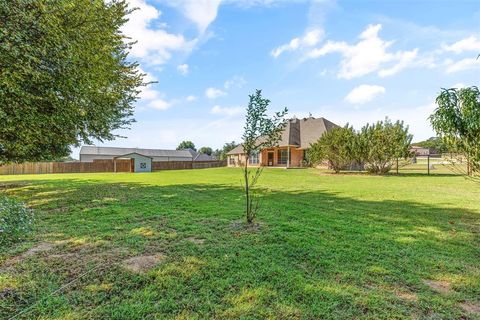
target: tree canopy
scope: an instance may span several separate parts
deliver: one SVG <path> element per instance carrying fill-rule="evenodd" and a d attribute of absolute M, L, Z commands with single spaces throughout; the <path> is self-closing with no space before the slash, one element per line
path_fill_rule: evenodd
<path fill-rule="evenodd" d="M 367 124 L 360 130 L 357 148 L 361 150 L 363 160 L 368 171 L 378 174 L 383 174 L 390 171 L 395 161 L 399 158 L 406 158 L 410 156 L 411 141 L 413 137 L 408 131 L 408 126 L 404 125 L 403 121 L 397 121 L 393 123 L 387 118 L 383 121 L 379 121 L 373 124 Z"/>
<path fill-rule="evenodd" d="M 113 133 L 116 129 L 127 128 L 133 121 L 133 103 L 138 97 L 138 88 L 143 85 L 143 76 L 138 70 L 137 64 L 128 60 L 127 56 L 130 45 L 119 30 L 124 23 L 129 12 L 126 1 L 122 0 L 105 1 L 101 0 L 54 1 L 46 0 L 10 0 L 0 2 L 0 124 L 0 162 L 48 160 L 70 155 L 70 146 L 77 146 L 82 143 L 90 143 L 94 140 L 111 140 L 119 136 Z"/>
<path fill-rule="evenodd" d="M 188 141 L 188 140 L 186 141 L 182 141 L 178 146 L 176 149 L 179 150 L 191 149 L 195 151 L 197 150 L 194 143 L 192 141 Z"/>
<path fill-rule="evenodd" d="M 308 158 L 311 164 L 317 165 L 324 161 L 328 161 L 331 168 L 337 173 L 349 165 L 354 161 L 355 141 L 357 139 L 357 135 L 353 128 L 347 124 L 345 127 L 338 127 L 324 133 L 319 140 L 311 145 L 308 151 Z"/>
<path fill-rule="evenodd" d="M 430 121 L 433 128 L 442 139 L 451 147 L 467 155 L 469 164 L 468 175 L 471 171 L 480 172 L 480 92 L 478 88 L 474 86 L 473 87 L 458 89 L 454 88 L 450 89 L 443 89 L 435 100 L 438 106 L 430 117 Z"/>
<path fill-rule="evenodd" d="M 228 142 L 223 145 L 222 149 L 216 149 L 213 153 L 213 155 L 216 159 L 221 160 L 225 160 L 227 157 L 227 153 L 239 145 L 234 141 L 231 142 Z"/>
<path fill-rule="evenodd" d="M 212 155 L 213 151 L 211 147 L 202 147 L 197 151 L 200 153 L 206 154 L 210 156 Z"/>

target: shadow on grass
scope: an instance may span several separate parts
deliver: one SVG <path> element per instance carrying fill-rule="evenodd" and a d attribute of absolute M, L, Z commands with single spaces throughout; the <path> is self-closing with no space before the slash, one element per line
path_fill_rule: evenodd
<path fill-rule="evenodd" d="M 56 297 L 49 298 L 28 316 L 66 316 L 71 312 L 80 312 L 80 318 L 114 318 L 120 315 L 129 318 L 184 316 L 188 317 L 253 318 L 275 317 L 298 318 L 388 318 L 420 316 L 459 317 L 462 313 L 455 302 L 476 298 L 480 293 L 479 270 L 479 213 L 460 208 L 446 208 L 399 200 L 363 201 L 332 193 L 300 190 L 290 191 L 266 190 L 262 197 L 261 227 L 253 232 L 236 228 L 231 225 L 243 217 L 243 190 L 227 185 L 191 184 L 156 186 L 134 183 L 109 183 L 73 179 L 15 182 L 3 188 L 8 194 L 23 199 L 37 210 L 37 242 L 56 243 L 54 252 L 19 262 L 11 276 L 15 293 L 0 301 L 6 311 L 0 311 L 0 316 L 17 312 L 99 262 L 112 268 L 90 276 Z M 165 254 L 165 261 L 146 275 L 132 275 L 115 264 L 128 256 L 158 253 Z M 436 279 L 450 282 L 456 294 L 442 296 L 431 292 L 422 283 L 422 279 Z M 193 237 L 202 241 L 196 244 L 186 240 Z M 109 288 L 93 291 L 89 288 Z"/>

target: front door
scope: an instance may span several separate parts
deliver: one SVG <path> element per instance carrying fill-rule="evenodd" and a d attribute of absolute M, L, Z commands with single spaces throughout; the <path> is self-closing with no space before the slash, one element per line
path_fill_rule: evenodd
<path fill-rule="evenodd" d="M 131 158 L 130 161 L 130 172 L 135 172 L 135 159 Z"/>
<path fill-rule="evenodd" d="M 274 164 L 274 152 L 268 152 L 267 155 L 267 166 L 273 166 Z"/>

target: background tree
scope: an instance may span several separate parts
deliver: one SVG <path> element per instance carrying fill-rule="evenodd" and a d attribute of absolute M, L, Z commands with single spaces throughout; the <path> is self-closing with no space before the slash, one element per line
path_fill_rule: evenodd
<path fill-rule="evenodd" d="M 117 129 L 126 128 L 133 122 L 133 103 L 138 97 L 138 88 L 143 85 L 143 75 L 139 73 L 137 63 L 128 61 L 127 56 L 130 45 L 119 30 L 126 21 L 129 11 L 126 1 L 118 0 L 109 1 L 95 0 L 57 1 L 41 0 L 10 0 L 0 2 L 0 162 L 12 162 L 48 160 L 70 155 L 70 146 L 77 146 L 83 143 L 92 143 L 92 138 L 101 141 L 114 139 L 119 136 L 111 132 Z"/>
<path fill-rule="evenodd" d="M 176 149 L 179 150 L 191 149 L 195 151 L 196 151 L 196 148 L 193 142 L 191 141 L 182 141 L 178 146 Z"/>
<path fill-rule="evenodd" d="M 308 151 L 308 158 L 311 164 L 316 165 L 321 163 L 327 161 L 332 169 L 337 173 L 344 169 L 355 161 L 355 147 L 356 133 L 353 128 L 347 124 L 345 127 L 338 127 L 326 132 L 320 137 L 318 141 L 311 145 Z"/>
<path fill-rule="evenodd" d="M 467 156 L 467 174 L 470 175 L 474 172 L 480 172 L 480 93 L 478 88 L 474 86 L 473 87 L 458 89 L 443 89 L 436 99 L 438 107 L 430 117 L 430 121 L 433 128 L 448 146 L 453 148 L 463 153 Z"/>
<path fill-rule="evenodd" d="M 260 90 L 256 90 L 255 94 L 249 95 L 249 102 L 246 111 L 246 117 L 243 136 L 242 134 L 242 144 L 245 156 L 245 160 L 242 164 L 246 202 L 246 206 L 245 210 L 247 223 L 249 224 L 253 223 L 259 208 L 258 195 L 252 192 L 262 172 L 263 167 L 259 166 L 252 170 L 248 167 L 249 160 L 254 153 L 264 148 L 273 146 L 277 144 L 281 138 L 281 134 L 284 129 L 284 117 L 288 111 L 285 107 L 282 111 L 276 112 L 272 118 L 267 113 L 270 100 L 263 98 Z"/>
<path fill-rule="evenodd" d="M 227 153 L 239 145 L 234 141 L 231 142 L 225 143 L 222 149 L 218 149 L 214 151 L 213 155 L 214 155 L 216 159 L 220 160 L 224 160 L 227 159 Z"/>
<path fill-rule="evenodd" d="M 210 156 L 212 155 L 213 151 L 211 147 L 202 147 L 197 151 L 200 153 L 206 154 Z"/>
<path fill-rule="evenodd" d="M 398 121 L 393 123 L 387 118 L 383 121 L 379 121 L 373 125 L 368 124 L 362 128 L 359 134 L 357 146 L 362 152 L 362 158 L 368 171 L 378 174 L 384 174 L 391 170 L 392 167 L 398 158 L 402 158 L 407 159 L 410 155 L 410 150 L 412 135 L 408 133 L 408 126 L 404 125 L 403 121 Z"/>

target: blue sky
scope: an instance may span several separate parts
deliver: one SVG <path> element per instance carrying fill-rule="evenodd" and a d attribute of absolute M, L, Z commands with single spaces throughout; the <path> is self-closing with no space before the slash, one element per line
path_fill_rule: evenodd
<path fill-rule="evenodd" d="M 130 6 L 138 8 L 122 30 L 136 42 L 129 57 L 139 62 L 148 79 L 158 81 L 143 90 L 135 112 L 136 123 L 127 131 L 118 132 L 128 138 L 105 142 L 109 146 L 160 148 L 175 148 L 181 140 L 191 140 L 198 146 L 220 147 L 227 141 L 240 141 L 243 124 L 243 112 L 249 95 L 258 87 L 272 102 L 271 111 L 288 106 L 290 116 L 307 116 L 324 117 L 340 125 L 351 123 L 356 129 L 369 122 L 390 118 L 404 120 L 417 140 L 428 138 L 433 134 L 427 119 L 435 107 L 434 99 L 442 87 L 479 85 L 480 60 L 475 59 L 480 52 L 480 3 L 476 1 L 353 1 L 197 0 L 130 0 Z"/>

